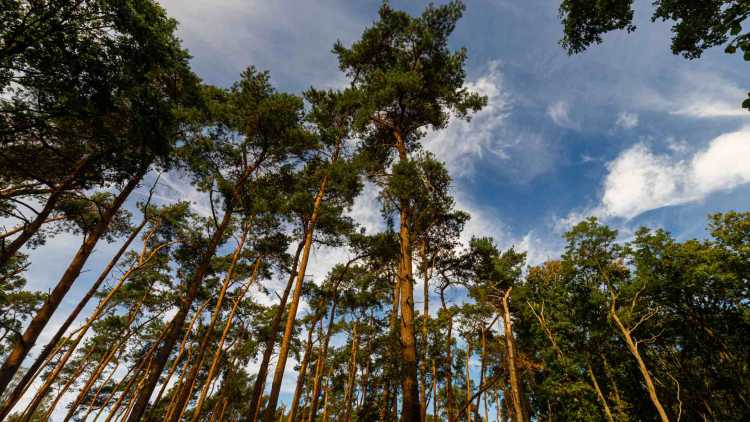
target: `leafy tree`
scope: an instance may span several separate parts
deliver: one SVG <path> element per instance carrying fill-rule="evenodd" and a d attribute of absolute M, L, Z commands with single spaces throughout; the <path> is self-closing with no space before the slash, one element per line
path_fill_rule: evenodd
<path fill-rule="evenodd" d="M 672 40 L 671 49 L 674 54 L 680 54 L 689 59 L 699 58 L 706 49 L 724 45 L 726 53 L 733 54 L 739 50 L 743 52 L 744 61 L 750 60 L 750 33 L 742 30 L 743 23 L 750 14 L 750 6 L 747 2 L 739 0 L 700 0 L 692 1 L 670 0 L 653 0 L 654 11 L 651 20 L 672 21 Z M 571 54 L 580 53 L 593 44 L 600 44 L 604 34 L 614 30 L 634 31 L 636 27 L 633 22 L 633 0 L 562 0 L 560 6 L 560 13 L 564 29 L 564 35 L 560 44 Z M 750 109 L 750 98 L 741 103 L 744 108 Z"/>

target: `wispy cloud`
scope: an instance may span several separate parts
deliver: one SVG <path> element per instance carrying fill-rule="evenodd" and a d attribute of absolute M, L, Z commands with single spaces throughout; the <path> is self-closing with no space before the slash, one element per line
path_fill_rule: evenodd
<path fill-rule="evenodd" d="M 570 113 L 570 109 L 569 104 L 565 101 L 557 101 L 547 107 L 546 113 L 553 122 L 555 124 L 558 126 L 569 129 L 578 128 L 578 124 L 572 120 Z"/>

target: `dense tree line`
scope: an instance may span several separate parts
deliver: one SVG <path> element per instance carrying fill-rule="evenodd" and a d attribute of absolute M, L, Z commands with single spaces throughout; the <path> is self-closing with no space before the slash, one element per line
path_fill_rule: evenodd
<path fill-rule="evenodd" d="M 53 413 L 67 420 L 345 421 L 632 420 L 746 420 L 750 411 L 750 213 L 732 212 L 710 216 L 707 239 L 679 241 L 663 230 L 641 229 L 629 240 L 592 217 L 567 231 L 562 257 L 530 267 L 523 252 L 499 249 L 493 238 L 475 237 L 466 245 L 460 241 L 469 215 L 455 207 L 449 171 L 420 144 L 428 132 L 442 130 L 451 119 L 469 119 L 487 100 L 465 88 L 466 50 L 452 50 L 447 42 L 465 7 L 459 1 L 430 7 L 416 17 L 383 5 L 376 20 L 353 45 L 336 44 L 332 50 L 349 82 L 343 90 L 310 89 L 297 96 L 274 89 L 269 73 L 249 66 L 229 88 L 206 85 L 188 67 L 189 56 L 174 34 L 176 25 L 153 0 L 40 1 L 0 0 L 0 212 L 5 227 L 0 237 L 0 419 L 14 421 L 48 420 Z M 66 234 L 80 237 L 72 259 L 46 293 L 25 288 L 31 250 L 44 251 L 46 240 Z M 629 1 L 614 8 L 623 24 L 575 20 L 601 12 L 599 2 L 564 2 L 566 43 L 574 52 L 595 41 L 602 31 L 628 24 Z M 385 230 L 369 233 L 348 212 L 367 182 L 378 189 Z M 176 175 L 203 195 L 207 207 L 184 201 L 167 201 L 157 193 L 164 173 Z M 314 247 L 338 249 L 344 257 L 317 283 L 307 274 Z M 108 242 L 120 243 L 85 293 L 79 286 L 94 249 Z M 63 300 L 75 304 L 59 325 L 49 323 Z M 295 385 L 291 400 L 279 400 L 285 380 Z"/>

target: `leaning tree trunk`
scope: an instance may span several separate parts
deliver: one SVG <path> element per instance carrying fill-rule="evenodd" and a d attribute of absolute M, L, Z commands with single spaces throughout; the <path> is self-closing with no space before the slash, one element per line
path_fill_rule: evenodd
<path fill-rule="evenodd" d="M 315 373 L 313 383 L 313 388 L 311 402 L 307 422 L 313 422 L 317 416 L 318 406 L 318 398 L 320 391 L 320 387 L 325 369 L 326 365 L 327 353 L 330 339 L 332 335 L 336 312 L 338 297 L 336 286 L 334 286 L 331 308 L 331 312 L 328 323 L 327 331 L 319 350 L 315 369 Z"/>
<path fill-rule="evenodd" d="M 357 356 L 358 344 L 357 325 L 355 321 L 352 333 L 352 341 L 350 353 L 350 360 L 348 370 L 349 371 L 347 381 L 345 388 L 345 392 L 344 403 L 345 407 L 344 422 L 351 422 L 353 395 L 357 370 Z"/>
<path fill-rule="evenodd" d="M 100 219 L 87 236 L 63 275 L 42 306 L 37 312 L 18 342 L 14 345 L 0 371 L 0 391 L 5 391 L 24 360 L 44 328 L 63 299 L 74 283 L 99 240 L 105 233 L 110 223 L 132 191 L 137 187 L 146 169 L 144 168 L 136 175 L 130 179 L 121 192 L 117 195 L 112 203 L 102 215 Z M 1 419 L 6 415 L 0 415 Z"/>
<path fill-rule="evenodd" d="M 331 176 L 329 170 L 323 177 L 313 203 L 312 212 L 306 226 L 304 247 L 290 306 L 280 347 L 272 384 L 265 415 L 264 422 L 274 422 L 277 402 L 279 396 L 295 322 L 296 314 L 301 296 L 304 279 L 313 241 L 314 233 L 321 205 Z M 342 140 L 340 139 L 332 156 L 330 164 L 336 164 Z"/>
<path fill-rule="evenodd" d="M 453 395 L 452 368 L 453 359 L 452 354 L 452 334 L 453 322 L 452 315 L 448 314 L 447 342 L 446 363 L 445 361 L 446 371 L 445 385 L 446 395 L 446 412 L 449 422 L 456 422 L 457 419 L 455 399 Z M 444 289 L 440 291 L 441 304 L 444 312 L 449 313 L 445 300 Z"/>
<path fill-rule="evenodd" d="M 223 347 L 230 330 L 237 308 L 239 304 L 245 296 L 249 288 L 256 282 L 258 275 L 258 271 L 262 261 L 262 257 L 258 257 L 254 265 L 253 271 L 250 279 L 240 290 L 234 300 L 232 308 L 227 316 L 227 320 L 224 326 L 220 339 L 218 343 L 205 381 L 194 410 L 192 421 L 197 422 L 200 416 L 201 409 L 208 392 L 209 387 L 218 367 L 219 360 L 221 356 Z M 244 243 L 244 235 L 241 243 Z"/>
<path fill-rule="evenodd" d="M 291 404 L 291 409 L 288 418 L 288 422 L 294 422 L 296 419 L 296 415 L 298 411 L 303 387 L 305 383 L 308 366 L 313 343 L 313 335 L 315 330 L 315 326 L 320 318 L 317 314 L 312 320 L 308 332 L 304 355 L 298 373 L 297 381 L 293 398 Z"/>
<path fill-rule="evenodd" d="M 199 264 L 188 284 L 186 296 L 182 299 L 177 312 L 165 329 L 166 335 L 161 345 L 155 354 L 153 365 L 145 372 L 143 386 L 138 393 L 127 422 L 134 422 L 142 420 L 154 389 L 176 343 L 192 304 L 198 295 L 202 282 L 210 267 L 212 259 L 231 222 L 232 212 L 230 204 L 227 208 L 221 222 L 214 233 L 205 252 L 201 257 Z"/>
<path fill-rule="evenodd" d="M 417 356 L 414 320 L 414 307 L 411 238 L 410 230 L 411 204 L 409 198 L 401 198 L 399 202 L 400 212 L 399 234 L 400 248 L 400 258 L 397 276 L 400 284 L 401 312 L 400 336 L 401 344 L 401 363 L 402 405 L 401 420 L 406 421 L 416 421 L 420 419 L 419 388 L 417 378 Z M 394 131 L 400 163 L 408 160 L 405 143 L 399 132 Z"/>
<path fill-rule="evenodd" d="M 4 268 L 10 260 L 40 229 L 57 206 L 60 200 L 67 191 L 72 187 L 75 182 L 84 171 L 89 161 L 90 157 L 86 156 L 77 161 L 73 166 L 72 170 L 59 185 L 52 188 L 50 195 L 47 199 L 43 208 L 37 213 L 35 218 L 20 231 L 20 234 L 7 245 L 5 244 L 4 240 L 0 240 L 0 268 Z M 0 391 L 4 391 L 7 386 L 7 384 L 0 384 Z M 1 419 L 5 415 L 0 415 Z"/>
<path fill-rule="evenodd" d="M 102 271 L 97 279 L 86 294 L 79 302 L 63 323 L 41 351 L 33 363 L 27 370 L 24 375 L 11 392 L 0 410 L 0 420 L 5 417 L 8 413 L 23 395 L 35 377 L 36 373 L 45 363 L 53 352 L 57 347 L 65 333 L 72 324 L 89 301 L 94 295 L 121 257 L 131 245 L 146 223 L 146 218 L 132 233 Z"/>
<path fill-rule="evenodd" d="M 426 259 L 426 241 L 422 240 L 420 244 L 420 255 L 422 263 L 423 289 L 423 312 L 422 339 L 424 347 L 427 348 L 428 340 L 429 303 L 429 271 Z M 422 387 L 420 390 L 420 416 L 421 422 L 425 422 L 427 413 L 427 373 L 428 371 L 426 354 L 422 354 L 420 362 L 420 382 Z"/>
<path fill-rule="evenodd" d="M 234 270 L 237 262 L 243 250 L 249 229 L 250 222 L 245 222 L 243 226 L 242 233 L 230 260 L 226 275 L 220 291 L 208 326 L 199 346 L 197 356 L 195 361 L 188 372 L 186 385 L 182 389 L 178 390 L 176 403 L 177 409 L 184 409 L 190 397 L 199 372 L 203 365 L 203 360 L 217 322 L 218 318 L 221 313 L 225 295 L 234 276 Z M 170 420 L 174 422 L 182 415 L 176 412 Z"/>
<path fill-rule="evenodd" d="M 647 367 L 638 349 L 638 344 L 632 339 L 631 331 L 627 329 L 621 321 L 616 311 L 616 299 L 614 291 L 610 290 L 611 295 L 610 312 L 610 316 L 615 325 L 623 337 L 630 352 L 636 360 L 640 371 L 646 385 L 649 397 L 655 407 L 662 422 L 669 422 L 669 419 L 658 397 L 653 380 Z"/>
<path fill-rule="evenodd" d="M 520 381 L 517 371 L 516 354 L 514 342 L 513 338 L 512 323 L 510 318 L 509 303 L 508 299 L 510 296 L 512 288 L 506 290 L 501 299 L 501 309 L 503 314 L 504 334 L 506 350 L 506 357 L 510 382 L 511 398 L 512 404 L 514 411 L 514 417 L 517 422 L 528 422 L 528 418 L 525 411 L 522 400 L 522 393 Z"/>
<path fill-rule="evenodd" d="M 290 270 L 290 275 L 287 284 L 280 300 L 279 306 L 271 321 L 269 335 L 265 343 L 265 347 L 263 355 L 255 381 L 246 416 L 250 422 L 255 422 L 258 416 L 260 405 L 260 401 L 265 385 L 269 366 L 275 345 L 282 317 L 285 311 L 287 301 L 297 274 L 297 269 L 300 255 L 304 246 L 304 240 L 298 244 Z"/>

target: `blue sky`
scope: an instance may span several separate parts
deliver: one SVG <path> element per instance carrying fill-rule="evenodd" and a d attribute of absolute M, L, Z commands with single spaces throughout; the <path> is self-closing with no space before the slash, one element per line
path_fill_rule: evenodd
<path fill-rule="evenodd" d="M 528 252 L 531 264 L 557 256 L 562 246 L 561 235 L 570 225 L 591 214 L 619 229 L 624 239 L 640 225 L 665 227 L 679 238 L 703 237 L 707 213 L 750 208 L 750 115 L 739 108 L 750 85 L 750 76 L 741 57 L 725 55 L 719 48 L 708 52 L 699 60 L 690 61 L 670 54 L 668 25 L 650 23 L 650 1 L 636 1 L 638 32 L 628 35 L 617 33 L 606 36 L 604 44 L 570 58 L 557 43 L 562 33 L 555 0 L 467 0 L 467 10 L 450 43 L 468 49 L 467 85 L 489 97 L 489 105 L 469 123 L 454 122 L 444 131 L 428 135 L 424 146 L 445 161 L 455 179 L 454 191 L 459 207 L 473 214 L 465 235 L 492 235 L 503 248 L 513 245 Z M 206 82 L 227 87 L 249 64 L 269 71 L 278 90 L 298 93 L 310 86 L 321 88 L 345 86 L 346 82 L 329 50 L 337 39 L 350 45 L 376 17 L 379 1 L 335 1 L 163 0 L 166 11 L 180 22 L 179 35 L 193 56 L 193 68 Z M 73 235 L 60 235 L 32 253 L 33 265 L 28 275 L 30 288 L 45 290 L 54 284 L 81 241 Z M 101 245 L 38 343 L 42 345 L 84 292 L 119 245 Z M 382 227 L 376 189 L 369 185 L 350 213 L 371 231 Z M 188 199 L 204 204 L 206 200 L 172 174 L 162 177 L 161 200 Z M 312 258 L 310 273 L 318 278 L 343 257 L 341 251 L 319 249 Z M 427 3 L 419 1 L 391 1 L 392 5 L 417 14 Z M 292 361 L 287 368 L 285 399 L 294 380 Z"/>
<path fill-rule="evenodd" d="M 650 22 L 651 7 L 648 1 L 636 1 L 636 33 L 606 35 L 605 43 L 577 56 L 568 56 L 558 44 L 561 33 L 557 0 L 470 0 L 450 43 L 468 49 L 468 85 L 489 96 L 490 105 L 469 124 L 455 123 L 444 132 L 431 135 L 424 144 L 446 162 L 455 178 L 455 190 L 459 205 L 474 215 L 467 234 L 493 234 L 504 247 L 514 244 L 528 250 L 533 261 L 555 256 L 561 245 L 560 234 L 573 222 L 587 215 L 597 215 L 626 235 L 640 225 L 665 227 L 681 238 L 703 236 L 706 214 L 729 209 L 746 209 L 750 203 L 750 167 L 742 164 L 750 150 L 750 133 L 743 131 L 750 115 L 739 108 L 750 81 L 741 57 L 725 55 L 720 48 L 707 52 L 702 59 L 690 61 L 671 54 L 669 25 Z M 336 39 L 350 45 L 377 16 L 378 1 L 227 1 L 165 0 L 162 5 L 180 22 L 179 34 L 192 54 L 194 67 L 206 82 L 228 86 L 247 65 L 269 70 L 278 89 L 297 93 L 310 86 L 339 87 L 346 83 L 330 50 Z M 392 1 L 393 6 L 418 14 L 427 3 L 420 1 Z"/>

